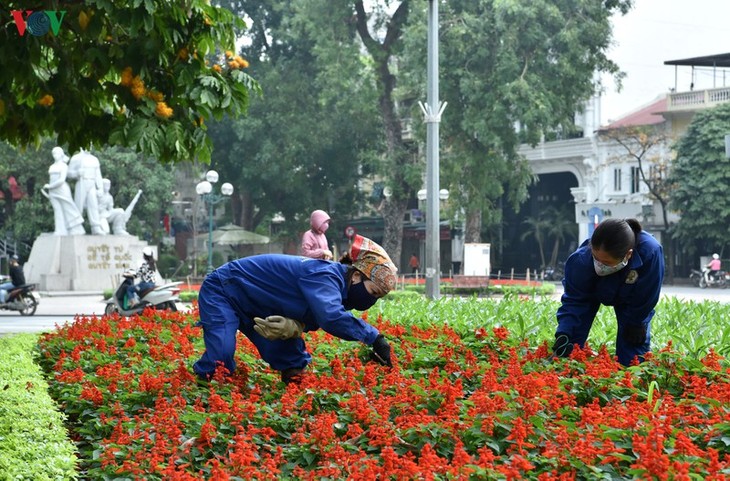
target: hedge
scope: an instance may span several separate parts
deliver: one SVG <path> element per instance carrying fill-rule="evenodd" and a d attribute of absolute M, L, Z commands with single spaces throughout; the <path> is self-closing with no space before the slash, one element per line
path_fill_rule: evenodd
<path fill-rule="evenodd" d="M 65 418 L 47 392 L 48 386 L 39 367 L 33 360 L 33 354 L 38 338 L 38 334 L 19 334 L 0 338 L 0 472 L 4 479 L 19 481 L 71 480 L 77 478 L 76 468 L 77 460 L 74 444 L 69 440 L 64 424 Z"/>

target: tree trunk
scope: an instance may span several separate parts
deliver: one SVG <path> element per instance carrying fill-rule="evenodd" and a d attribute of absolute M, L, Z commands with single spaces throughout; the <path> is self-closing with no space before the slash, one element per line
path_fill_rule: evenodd
<path fill-rule="evenodd" d="M 560 242 L 558 238 L 556 238 L 554 243 L 549 265 L 553 267 L 556 267 L 558 252 L 559 252 L 559 248 Z M 545 267 L 544 262 L 542 267 Z"/>
<path fill-rule="evenodd" d="M 396 78 L 389 69 L 394 47 L 400 38 L 408 16 L 409 1 L 402 1 L 396 10 L 387 26 L 387 32 L 382 43 L 372 37 L 368 29 L 368 20 L 364 7 L 364 1 L 355 1 L 357 29 L 360 37 L 375 63 L 377 75 L 379 98 L 379 108 L 383 121 L 386 149 L 384 157 L 387 165 L 384 175 L 388 180 L 394 194 L 384 203 L 383 212 L 384 226 L 383 247 L 397 266 L 399 266 L 402 247 L 403 227 L 403 220 L 408 201 L 415 190 L 409 185 L 407 174 L 418 161 L 418 157 L 409 154 L 403 139 L 400 119 L 397 114 L 393 93 L 396 83 Z"/>
<path fill-rule="evenodd" d="M 383 210 L 384 230 L 382 247 L 384 248 L 401 272 L 402 270 L 400 264 L 402 247 L 403 229 L 403 224 L 402 220 L 407 209 L 407 200 L 398 200 L 388 199 L 384 204 Z"/>
<path fill-rule="evenodd" d="M 245 191 L 235 196 L 235 201 L 233 205 L 234 219 L 237 219 L 237 224 L 244 228 L 246 230 L 252 231 L 255 229 L 254 220 L 254 205 L 251 199 L 250 193 Z"/>
<path fill-rule="evenodd" d="M 674 285 L 674 250 L 673 241 L 669 234 L 669 223 L 665 204 L 660 198 L 659 200 L 662 210 L 662 214 L 664 229 L 664 236 L 667 240 L 663 239 L 663 247 L 665 251 L 665 255 L 666 279 L 666 283 L 670 285 Z"/>
<path fill-rule="evenodd" d="M 465 243 L 481 243 L 482 211 L 477 209 L 478 210 L 469 210 L 467 213 L 465 227 Z"/>

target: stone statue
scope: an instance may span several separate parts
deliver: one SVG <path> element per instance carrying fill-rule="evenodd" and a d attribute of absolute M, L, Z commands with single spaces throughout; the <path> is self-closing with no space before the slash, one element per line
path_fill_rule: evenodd
<path fill-rule="evenodd" d="M 86 212 L 87 219 L 91 227 L 91 233 L 97 235 L 105 235 L 100 219 L 98 203 L 98 198 L 103 191 L 102 178 L 100 164 L 98 158 L 86 151 L 82 150 L 78 153 L 73 155 L 70 160 L 68 176 L 77 180 L 75 185 L 74 200 L 79 212 Z"/>
<path fill-rule="evenodd" d="M 49 167 L 49 183 L 43 186 L 41 193 L 49 199 L 53 208 L 55 228 L 54 229 L 54 235 L 81 235 L 86 234 L 83 225 L 83 218 L 72 198 L 71 190 L 66 181 L 67 178 L 69 157 L 63 151 L 62 147 L 54 147 L 51 152 L 55 162 Z"/>
<path fill-rule="evenodd" d="M 143 191 L 139 189 L 136 195 L 126 210 L 114 207 L 114 199 L 110 192 L 111 182 L 109 179 L 105 178 L 102 180 L 103 190 L 98 203 L 99 207 L 100 221 L 102 228 L 106 234 L 110 234 L 110 225 L 115 235 L 130 235 L 126 230 L 126 224 L 130 217 L 133 209 Z"/>

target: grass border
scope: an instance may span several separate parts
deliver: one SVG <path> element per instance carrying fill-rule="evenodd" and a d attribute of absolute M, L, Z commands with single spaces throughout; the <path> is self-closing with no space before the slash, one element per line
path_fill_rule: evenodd
<path fill-rule="evenodd" d="M 48 385 L 39 366 L 35 363 L 33 358 L 39 335 L 26 333 L 0 337 L 0 471 L 5 479 L 19 481 L 71 480 L 78 479 L 76 449 L 65 428 L 65 416 L 48 394 Z"/>

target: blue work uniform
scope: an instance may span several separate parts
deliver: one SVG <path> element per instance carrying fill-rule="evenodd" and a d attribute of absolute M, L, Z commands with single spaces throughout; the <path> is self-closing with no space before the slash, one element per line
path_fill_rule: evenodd
<path fill-rule="evenodd" d="M 231 373 L 235 370 L 236 331 L 242 331 L 255 345 L 264 361 L 276 370 L 305 367 L 311 360 L 302 338 L 283 340 L 268 340 L 254 330 L 253 318 L 279 315 L 300 321 L 305 324 L 304 331 L 312 331 L 320 328 L 341 339 L 372 345 L 379 333 L 376 328 L 344 309 L 343 300 L 347 298 L 348 288 L 345 276 L 349 266 L 338 263 L 299 256 L 276 254 L 267 254 L 242 258 L 225 264 L 206 277 L 199 292 L 200 324 L 203 328 L 206 351 L 194 367 L 195 373 L 204 378 L 213 373 L 217 362 L 222 362 Z"/>
<path fill-rule="evenodd" d="M 568 259 L 565 265 L 564 290 L 561 307 L 557 310 L 558 332 L 564 332 L 569 336 L 571 343 L 576 343 L 583 347 L 586 341 L 594 319 L 601 304 L 614 307 L 618 325 L 616 344 L 616 353 L 621 364 L 628 366 L 636 355 L 641 360 L 646 352 L 650 350 L 650 325 L 659 296 L 665 270 L 662 246 L 654 237 L 642 231 L 639 236 L 639 240 L 626 267 L 615 273 L 607 276 L 599 276 L 595 273 L 589 239 L 585 241 Z M 647 336 L 643 345 L 632 345 L 624 339 L 623 331 L 626 326 L 635 326 L 640 324 L 646 327 Z"/>

